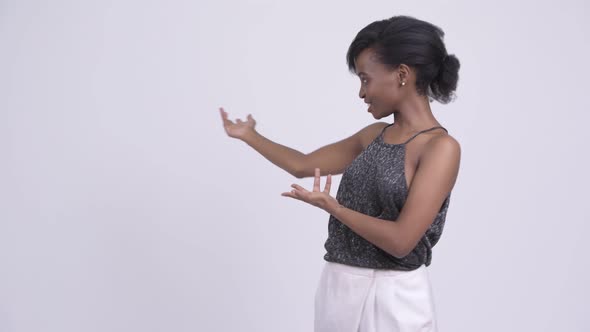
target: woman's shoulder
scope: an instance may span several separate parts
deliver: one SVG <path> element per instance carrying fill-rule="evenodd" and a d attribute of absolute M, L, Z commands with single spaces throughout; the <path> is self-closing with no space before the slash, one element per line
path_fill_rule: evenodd
<path fill-rule="evenodd" d="M 460 147 L 458 140 L 451 135 L 445 130 L 433 135 L 427 142 L 427 146 L 437 146 L 446 145 L 451 146 Z"/>
<path fill-rule="evenodd" d="M 438 133 L 431 136 L 425 144 L 421 158 L 427 155 L 438 154 L 445 154 L 451 156 L 459 157 L 461 152 L 461 148 L 460 144 L 457 139 L 456 139 L 445 131 L 442 131 L 442 133 Z"/>

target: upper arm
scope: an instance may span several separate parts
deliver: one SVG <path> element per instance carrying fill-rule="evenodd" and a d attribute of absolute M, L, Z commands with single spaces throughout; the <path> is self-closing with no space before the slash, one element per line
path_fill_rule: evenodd
<path fill-rule="evenodd" d="M 337 142 L 325 146 L 305 155 L 302 163 L 297 172 L 299 178 L 314 176 L 314 172 L 315 168 L 320 168 L 321 175 L 325 175 L 330 174 L 334 175 L 343 173 L 345 169 L 362 151 L 367 141 L 375 138 L 383 127 L 388 124 L 382 122 L 378 122 L 367 126 L 351 136 Z"/>
<path fill-rule="evenodd" d="M 459 169 L 461 151 L 459 143 L 449 135 L 432 139 L 426 146 L 411 184 L 406 201 L 397 220 L 398 230 L 395 235 L 399 246 L 400 257 L 407 255 L 412 251 L 431 225 L 445 200 L 448 196 L 455 184 Z"/>

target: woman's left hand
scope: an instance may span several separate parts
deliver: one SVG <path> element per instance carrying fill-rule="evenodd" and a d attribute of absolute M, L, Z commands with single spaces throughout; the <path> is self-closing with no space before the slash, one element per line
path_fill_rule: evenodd
<path fill-rule="evenodd" d="M 332 212 L 340 206 L 339 202 L 334 197 L 330 196 L 331 180 L 331 174 L 327 175 L 327 178 L 324 190 L 320 192 L 320 169 L 316 167 L 313 189 L 311 192 L 296 184 L 291 185 L 294 189 L 289 192 L 285 192 L 281 194 L 282 196 L 294 198 L 318 207 L 332 214 Z"/>

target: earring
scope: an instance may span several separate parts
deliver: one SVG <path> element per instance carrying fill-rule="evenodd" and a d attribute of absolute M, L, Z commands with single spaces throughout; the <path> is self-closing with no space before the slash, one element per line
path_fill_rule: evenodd
<path fill-rule="evenodd" d="M 401 82 L 401 85 L 404 86 L 405 86 L 406 83 L 405 82 Z"/>

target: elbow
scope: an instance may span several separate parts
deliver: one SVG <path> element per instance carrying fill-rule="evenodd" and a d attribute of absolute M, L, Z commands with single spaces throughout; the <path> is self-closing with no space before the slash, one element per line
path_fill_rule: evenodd
<path fill-rule="evenodd" d="M 305 163 L 302 159 L 302 161 L 295 165 L 290 173 L 295 177 L 299 179 L 301 179 L 310 176 L 308 171 L 306 168 Z"/>
<path fill-rule="evenodd" d="M 389 250 L 389 254 L 393 256 L 398 259 L 402 259 L 409 255 L 413 250 L 415 246 L 411 246 L 407 241 L 399 240 L 400 239 L 395 239 L 390 243 L 392 243 L 396 244 Z"/>
<path fill-rule="evenodd" d="M 391 255 L 398 259 L 402 259 L 404 258 L 411 253 L 411 250 L 402 249 L 398 249 L 390 253 Z"/>
<path fill-rule="evenodd" d="M 390 224 L 392 228 L 388 242 L 390 244 L 390 248 L 389 253 L 393 256 L 398 259 L 402 259 L 411 254 L 418 245 L 422 237 L 416 237 L 412 231 L 404 228 L 404 224 L 398 219 L 398 221 Z"/>
<path fill-rule="evenodd" d="M 291 172 L 291 173 L 295 178 L 300 179 L 304 178 L 305 177 L 303 172 L 299 171 L 296 170 L 296 171 Z"/>
<path fill-rule="evenodd" d="M 301 179 L 309 176 L 305 169 L 301 168 L 296 168 L 291 172 L 290 172 L 292 175 L 298 179 Z"/>
<path fill-rule="evenodd" d="M 385 251 L 389 254 L 397 259 L 401 259 L 408 255 L 410 253 L 398 246 L 399 247 L 394 247 L 396 246 L 389 248 Z"/>

